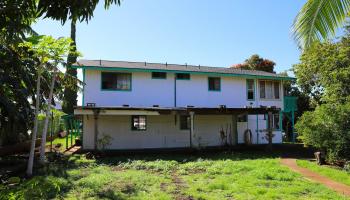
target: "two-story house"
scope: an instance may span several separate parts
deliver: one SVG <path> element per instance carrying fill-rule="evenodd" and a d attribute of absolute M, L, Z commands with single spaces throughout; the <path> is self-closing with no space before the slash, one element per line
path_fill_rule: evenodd
<path fill-rule="evenodd" d="M 228 68 L 137 62 L 131 62 L 96 60 L 81 60 L 72 67 L 82 69 L 84 82 L 82 106 L 75 109 L 74 114 L 83 118 L 83 149 L 97 149 L 99 138 L 110 137 L 110 144 L 106 148 L 111 149 L 178 148 L 219 146 L 224 145 L 234 145 L 243 143 L 264 144 L 268 142 L 266 135 L 269 124 L 273 130 L 273 143 L 282 143 L 281 120 L 281 113 L 284 108 L 283 82 L 292 78 L 276 74 L 259 71 Z"/>

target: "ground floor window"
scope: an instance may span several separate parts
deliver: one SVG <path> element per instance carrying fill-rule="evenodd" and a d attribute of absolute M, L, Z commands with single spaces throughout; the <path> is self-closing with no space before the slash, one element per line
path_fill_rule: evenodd
<path fill-rule="evenodd" d="M 147 123 L 146 116 L 138 115 L 136 116 L 132 116 L 131 127 L 132 130 L 146 130 L 146 127 Z"/>
<path fill-rule="evenodd" d="M 191 126 L 190 116 L 188 115 L 180 115 L 180 129 L 183 130 L 189 130 Z"/>
<path fill-rule="evenodd" d="M 278 114 L 273 114 L 272 117 L 272 129 L 275 130 L 280 130 L 280 115 Z M 264 119 L 266 119 L 267 127 L 269 126 L 268 123 L 269 123 L 267 119 L 268 119 L 268 115 L 266 115 L 268 114 L 264 115 Z"/>
<path fill-rule="evenodd" d="M 280 118 L 279 114 L 274 114 L 273 117 L 273 129 L 278 130 L 280 129 Z"/>

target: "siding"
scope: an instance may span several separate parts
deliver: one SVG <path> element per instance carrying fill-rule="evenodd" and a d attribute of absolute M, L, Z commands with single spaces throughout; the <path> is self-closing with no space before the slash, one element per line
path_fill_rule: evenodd
<path fill-rule="evenodd" d="M 96 106 L 121 106 L 125 104 L 136 107 L 150 107 L 157 104 L 161 107 L 175 107 L 175 82 L 173 73 L 167 73 L 167 79 L 152 79 L 150 72 L 132 72 L 132 91 L 101 91 L 101 71 L 90 70 L 86 70 L 85 78 L 84 101 L 85 103 L 96 103 Z M 242 108 L 246 106 L 252 106 L 256 107 L 263 106 L 274 106 L 282 108 L 283 104 L 282 98 L 277 100 L 265 100 L 259 99 L 259 92 L 256 87 L 255 101 L 247 101 L 246 92 L 246 79 L 238 77 L 221 77 L 221 91 L 208 91 L 208 75 L 201 75 L 191 74 L 191 80 L 176 80 L 176 107 L 184 107 L 191 105 L 197 107 L 217 107 L 220 105 L 225 105 L 232 108 Z M 280 87 L 280 96 L 282 97 L 282 87 Z"/>
<path fill-rule="evenodd" d="M 106 148 L 110 149 L 136 149 L 159 148 L 165 148 L 190 147 L 190 130 L 180 130 L 179 125 L 179 115 L 175 121 L 175 115 L 163 115 L 159 116 L 147 116 L 147 131 L 131 131 L 131 116 L 99 116 L 99 136 L 106 134 L 112 137 L 111 145 Z M 229 134 L 232 133 L 232 136 L 235 133 L 231 115 L 194 115 L 194 132 L 192 136 L 192 142 L 194 147 L 199 146 L 219 146 L 223 144 L 220 136 L 220 130 L 223 130 Z M 92 116 L 84 116 L 84 126 L 83 149 L 94 149 L 94 120 Z M 252 124 L 253 142 L 255 143 L 256 139 L 255 134 L 256 122 L 256 118 L 250 117 L 248 124 Z M 275 131 L 276 135 L 273 140 L 274 143 L 278 143 L 282 142 L 279 131 Z M 238 128 L 238 142 L 243 141 L 243 132 L 245 131 Z M 259 139 L 261 144 L 267 142 Z M 264 122 L 261 122 L 261 128 L 263 128 Z M 232 141 L 233 145 L 235 142 L 233 136 Z M 243 126 L 248 127 L 245 123 Z"/>

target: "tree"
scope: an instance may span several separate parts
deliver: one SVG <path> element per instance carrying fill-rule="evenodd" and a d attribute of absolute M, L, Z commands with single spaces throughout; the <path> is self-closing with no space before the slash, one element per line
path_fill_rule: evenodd
<path fill-rule="evenodd" d="M 45 16 L 56 20 L 60 20 L 63 25 L 69 18 L 71 21 L 71 39 L 73 40 L 72 47 L 73 47 L 72 52 L 67 58 L 67 66 L 66 74 L 69 76 L 77 77 L 77 69 L 69 67 L 78 60 L 75 54 L 74 55 L 76 44 L 76 25 L 77 21 L 84 21 L 88 22 L 93 16 L 93 13 L 99 1 L 97 0 L 75 1 L 61 1 L 41 0 L 38 6 L 39 10 L 46 11 Z M 64 112 L 69 114 L 73 114 L 74 108 L 77 104 L 77 87 L 71 88 L 64 88 L 64 97 L 63 101 L 62 108 Z M 105 0 L 104 3 L 105 9 L 108 9 L 110 5 L 115 4 L 120 5 L 121 0 Z M 62 9 L 55 9 L 60 8 Z"/>
<path fill-rule="evenodd" d="M 293 24 L 293 34 L 296 41 L 301 48 L 306 48 L 310 47 L 313 42 L 328 38 L 330 35 L 334 36 L 337 29 L 341 27 L 344 23 L 349 14 L 350 8 L 350 0 L 308 0 L 296 17 Z"/>
<path fill-rule="evenodd" d="M 50 112 L 53 89 L 56 77 L 57 65 L 62 63 L 62 59 L 64 55 L 70 51 L 70 46 L 71 40 L 63 38 L 56 40 L 50 36 L 39 36 L 35 37 L 29 38 L 28 42 L 21 43 L 20 46 L 27 47 L 32 54 L 39 59 L 37 67 L 36 99 L 40 99 L 40 91 L 41 77 L 44 70 L 53 72 L 52 75 L 52 80 L 50 86 L 50 90 L 49 94 L 47 110 L 46 115 L 47 113 L 43 132 L 42 136 L 41 159 L 43 162 L 45 158 L 45 154 L 46 137 L 48 122 L 48 116 Z M 34 128 L 31 136 L 32 136 L 30 152 L 28 162 L 28 166 L 26 172 L 28 176 L 32 176 L 32 171 L 34 158 L 35 144 L 36 139 L 38 130 L 38 116 L 40 108 L 40 102 L 36 100 L 34 123 Z"/>
<path fill-rule="evenodd" d="M 315 41 L 306 49 L 303 52 L 300 59 L 300 63 L 292 67 L 297 78 L 297 82 L 302 91 L 308 94 L 311 99 L 311 103 L 315 106 L 315 110 L 303 114 L 296 124 L 298 133 L 305 144 L 310 145 L 325 151 L 328 160 L 332 162 L 342 159 L 349 159 L 350 151 L 350 120 L 349 122 L 350 113 L 350 45 L 349 47 L 350 39 L 349 27 L 347 27 L 346 35 L 341 38 L 338 42 L 322 42 Z"/>
<path fill-rule="evenodd" d="M 350 100 L 350 50 L 350 46 L 343 42 L 335 43 L 326 42 L 322 43 L 316 42 L 305 50 L 301 56 L 299 64 L 295 65 L 293 69 L 297 79 L 297 83 L 303 91 L 309 94 L 314 105 L 319 105 L 325 103 L 344 103 Z"/>
<path fill-rule="evenodd" d="M 264 71 L 272 73 L 274 73 L 274 68 L 275 64 L 273 61 L 266 59 L 261 58 L 259 55 L 255 54 L 250 57 L 251 58 L 246 59 L 244 63 L 234 65 L 231 67 L 236 68 L 248 70 L 255 70 Z"/>

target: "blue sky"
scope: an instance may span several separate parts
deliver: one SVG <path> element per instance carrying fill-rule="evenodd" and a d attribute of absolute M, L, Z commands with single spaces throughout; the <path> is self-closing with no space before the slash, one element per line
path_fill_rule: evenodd
<path fill-rule="evenodd" d="M 169 63 L 202 65 L 220 67 L 227 67 L 233 64 L 240 63 L 253 54 L 258 54 L 263 57 L 276 61 L 275 71 L 279 72 L 290 69 L 298 60 L 300 52 L 292 37 L 291 28 L 294 18 L 306 0 L 222 0 L 218 1 L 206 0 L 124 0 L 120 7 L 114 5 L 108 10 L 104 10 L 103 4 L 98 5 L 93 17 L 89 23 L 83 22 L 77 25 L 77 47 L 85 59 L 98 59 Z M 70 36 L 70 25 L 68 21 L 63 27 L 60 22 L 44 19 L 37 22 L 33 27 L 39 34 L 51 35 L 55 37 Z"/>
<path fill-rule="evenodd" d="M 157 62 L 164 62 L 180 64 L 187 63 L 223 67 L 242 62 L 251 55 L 256 53 L 277 63 L 276 70 L 278 72 L 289 69 L 293 64 L 298 63 L 299 51 L 291 35 L 291 26 L 294 18 L 304 3 L 304 0 L 222 0 L 218 1 L 208 0 L 124 0 L 121 6 L 113 6 L 108 10 L 104 10 L 102 3 L 97 8 L 91 21 L 87 24 L 84 22 L 77 25 L 77 44 L 78 48 L 86 59 L 100 59 Z M 54 37 L 69 36 L 70 30 L 69 22 L 63 26 L 59 22 L 45 19 L 37 22 L 33 28 L 41 34 L 53 35 Z"/>

